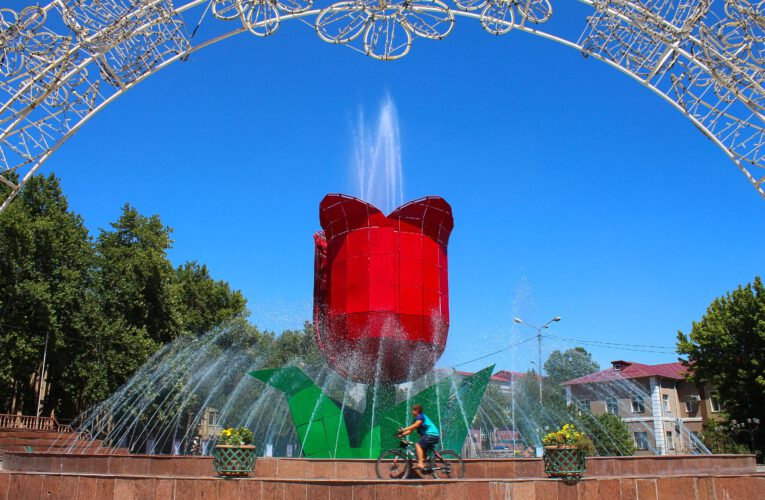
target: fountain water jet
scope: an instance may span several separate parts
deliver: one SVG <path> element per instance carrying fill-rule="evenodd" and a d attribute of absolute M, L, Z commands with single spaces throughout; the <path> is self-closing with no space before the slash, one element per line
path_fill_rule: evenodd
<path fill-rule="evenodd" d="M 390 95 L 386 95 L 380 102 L 377 121 L 372 127 L 367 124 L 363 112 L 359 112 L 358 119 L 354 132 L 355 145 L 353 155 L 358 186 L 357 191 L 359 197 L 378 207 L 383 207 L 387 213 L 403 203 L 403 181 L 399 123 L 397 109 Z"/>

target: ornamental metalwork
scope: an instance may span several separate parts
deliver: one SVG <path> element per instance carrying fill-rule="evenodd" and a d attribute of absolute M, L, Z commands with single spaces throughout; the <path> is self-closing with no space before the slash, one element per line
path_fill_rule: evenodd
<path fill-rule="evenodd" d="M 488 34 L 527 33 L 560 43 L 579 51 L 585 58 L 602 61 L 646 86 L 682 113 L 726 154 L 765 199 L 765 73 L 765 1 L 733 0 L 581 0 L 578 20 L 567 17 L 564 23 L 556 23 L 552 0 L 242 0 L 185 0 L 176 5 L 172 0 L 54 0 L 46 5 L 32 5 L 17 11 L 0 7 L 0 182 L 8 188 L 0 203 L 1 212 L 45 161 L 97 112 L 147 77 L 174 62 L 187 60 L 194 52 L 239 33 L 275 37 L 282 22 L 296 20 L 308 25 L 322 41 L 351 48 L 373 58 L 391 61 L 408 55 L 418 43 L 431 43 L 449 36 L 456 28 L 457 18 L 475 20 Z M 580 22 L 580 32 L 571 34 L 571 25 Z"/>

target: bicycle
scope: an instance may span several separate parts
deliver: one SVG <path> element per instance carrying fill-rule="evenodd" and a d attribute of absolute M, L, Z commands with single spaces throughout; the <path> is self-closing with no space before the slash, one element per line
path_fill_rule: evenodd
<path fill-rule="evenodd" d="M 443 450 L 439 451 L 432 448 L 425 451 L 426 466 L 423 470 L 412 466 L 418 462 L 413 442 L 408 440 L 400 432 L 395 434 L 400 440 L 399 447 L 383 451 L 376 462 L 376 472 L 378 479 L 406 479 L 412 469 L 421 480 L 429 476 L 435 479 L 440 477 L 449 478 L 464 478 L 464 464 L 459 454 L 452 450 Z"/>

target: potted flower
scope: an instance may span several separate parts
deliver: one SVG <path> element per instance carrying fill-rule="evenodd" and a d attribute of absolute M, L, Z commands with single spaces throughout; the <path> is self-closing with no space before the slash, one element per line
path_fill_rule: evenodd
<path fill-rule="evenodd" d="M 218 476 L 226 478 L 249 477 L 254 470 L 256 458 L 256 447 L 252 445 L 253 435 L 252 431 L 246 428 L 229 428 L 223 430 L 219 441 L 213 453 L 213 467 Z"/>
<path fill-rule="evenodd" d="M 550 433 L 543 437 L 544 451 L 543 459 L 545 472 L 549 477 L 556 477 L 576 481 L 580 479 L 586 470 L 586 451 L 590 445 L 590 441 L 583 433 L 577 431 L 573 424 L 565 424 L 560 430 Z"/>

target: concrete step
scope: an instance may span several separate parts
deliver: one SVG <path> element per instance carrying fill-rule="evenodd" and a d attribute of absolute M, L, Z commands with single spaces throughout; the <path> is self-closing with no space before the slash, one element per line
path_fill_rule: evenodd
<path fill-rule="evenodd" d="M 0 439 L 7 438 L 30 439 L 56 439 L 69 437 L 77 435 L 74 433 L 70 433 L 51 431 L 40 431 L 20 429 L 0 429 Z"/>
<path fill-rule="evenodd" d="M 73 435 L 68 435 L 57 439 L 51 438 L 28 439 L 18 438 L 0 438 L 0 448 L 7 446 L 15 446 L 28 444 L 32 444 L 42 446 L 46 444 L 51 445 L 66 443 L 73 443 L 86 446 L 89 442 L 101 442 L 101 440 L 93 440 L 93 441 L 81 439 L 77 439 L 77 437 Z"/>

